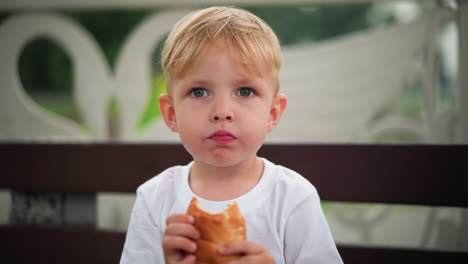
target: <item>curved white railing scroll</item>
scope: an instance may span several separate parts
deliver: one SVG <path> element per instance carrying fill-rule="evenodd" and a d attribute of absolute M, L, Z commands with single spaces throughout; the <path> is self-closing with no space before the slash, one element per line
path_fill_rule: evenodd
<path fill-rule="evenodd" d="M 74 140 L 86 140 L 91 138 L 99 140 L 107 138 L 107 102 L 110 92 L 109 73 L 106 63 L 98 46 L 94 40 L 83 28 L 67 18 L 59 15 L 48 13 L 33 13 L 14 16 L 0 25 L 0 77 L 0 139 L 7 140 L 59 139 Z M 55 41 L 64 49 L 71 59 L 74 77 L 74 83 L 73 96 L 82 117 L 91 130 L 92 135 L 88 135 L 79 125 L 54 114 L 47 112 L 30 99 L 24 91 L 17 71 L 20 54 L 25 45 L 38 37 L 46 37 Z"/>
<path fill-rule="evenodd" d="M 367 141 L 375 134 L 390 129 L 400 129 L 416 135 L 422 142 L 431 139 L 426 124 L 394 117 L 388 118 L 389 109 L 394 106 L 403 86 L 403 80 L 413 67 L 418 55 L 427 50 L 433 52 L 434 46 L 433 36 L 439 24 L 448 17 L 453 17 L 453 11 L 448 8 L 438 8 L 426 13 L 412 22 L 366 32 L 362 32 L 334 40 L 326 41 L 313 46 L 285 47 L 284 52 L 284 61 L 281 76 L 281 89 L 290 99 L 290 103 L 277 129 L 270 135 L 269 140 L 275 142 L 314 142 L 318 141 L 341 142 Z M 434 85 L 427 85 L 432 79 L 425 82 L 426 97 L 434 93 Z"/>
<path fill-rule="evenodd" d="M 136 29 L 128 39 L 117 62 L 115 79 L 111 74 L 102 52 L 93 38 L 84 28 L 65 17 L 49 13 L 34 13 L 14 16 L 0 26 L 0 73 L 0 136 L 0 140 L 64 140 L 69 141 L 80 140 L 110 140 L 108 105 L 110 98 L 116 95 L 119 107 L 119 125 L 117 133 L 119 140 L 136 140 L 143 138 L 154 140 L 172 138 L 176 141 L 176 136 L 169 133 L 162 133 L 158 130 L 150 129 L 151 135 L 139 138 L 135 133 L 138 120 L 144 109 L 151 90 L 151 56 L 157 44 L 169 30 L 172 25 L 184 15 L 188 13 L 188 9 L 179 11 L 170 11 L 154 15 Z M 74 78 L 73 97 L 85 124 L 89 126 L 90 132 L 73 122 L 41 108 L 25 93 L 17 71 L 20 54 L 26 44 L 39 37 L 47 37 L 58 43 L 71 58 Z"/>
<path fill-rule="evenodd" d="M 186 10 L 178 10 L 157 14 L 145 20 L 129 37 L 117 61 L 115 84 L 117 100 L 120 107 L 120 111 L 119 140 L 142 140 L 144 139 L 152 141 L 177 140 L 177 135 L 169 131 L 162 122 L 153 123 L 151 127 L 144 132 L 143 136 L 136 136 L 136 132 L 137 123 L 143 112 L 151 91 L 152 62 L 151 64 L 152 55 L 157 45 L 163 38 L 174 24 L 190 11 Z M 155 126 L 160 129 L 154 129 Z"/>

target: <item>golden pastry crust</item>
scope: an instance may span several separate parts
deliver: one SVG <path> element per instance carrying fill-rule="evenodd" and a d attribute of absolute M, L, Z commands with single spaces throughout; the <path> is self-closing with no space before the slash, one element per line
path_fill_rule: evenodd
<path fill-rule="evenodd" d="M 217 214 L 212 214 L 200 208 L 197 198 L 193 198 L 186 213 L 195 217 L 195 221 L 194 225 L 200 232 L 201 236 L 199 240 L 196 240 L 197 246 L 197 251 L 194 253 L 197 258 L 197 264 L 221 264 L 226 263 L 234 259 L 240 256 L 222 256 L 217 251 L 220 247 L 228 243 L 239 240 L 246 240 L 246 235 L 245 220 L 241 214 L 236 201 L 225 210 Z"/>

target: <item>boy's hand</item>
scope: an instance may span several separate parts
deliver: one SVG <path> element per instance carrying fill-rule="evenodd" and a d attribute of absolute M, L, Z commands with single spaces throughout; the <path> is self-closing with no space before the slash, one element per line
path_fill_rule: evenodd
<path fill-rule="evenodd" d="M 193 225 L 194 221 L 194 217 L 184 214 L 175 214 L 167 217 L 167 224 L 162 243 L 164 254 L 166 264 L 194 264 L 196 260 L 195 256 L 193 254 L 196 250 L 196 243 L 193 241 L 200 238 L 200 233 Z"/>
<path fill-rule="evenodd" d="M 273 264 L 276 262 L 271 255 L 268 250 L 252 242 L 245 240 L 241 241 L 237 241 L 230 243 L 219 249 L 219 253 L 222 255 L 241 255 L 243 256 L 233 261 L 229 262 L 229 264 L 247 264 L 251 263 L 252 264 L 256 263 L 269 264 Z"/>

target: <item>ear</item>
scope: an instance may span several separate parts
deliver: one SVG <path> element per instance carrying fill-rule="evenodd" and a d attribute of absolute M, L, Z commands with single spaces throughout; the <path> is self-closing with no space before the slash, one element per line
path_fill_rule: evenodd
<path fill-rule="evenodd" d="M 177 123 L 174 106 L 172 97 L 171 96 L 166 94 L 163 94 L 159 96 L 159 105 L 161 114 L 168 128 L 174 132 L 178 132 Z"/>
<path fill-rule="evenodd" d="M 287 98 L 286 96 L 282 94 L 277 94 L 273 99 L 272 108 L 271 106 L 270 112 L 268 130 L 268 132 L 271 132 L 278 124 L 284 111 L 285 111 L 287 104 Z"/>

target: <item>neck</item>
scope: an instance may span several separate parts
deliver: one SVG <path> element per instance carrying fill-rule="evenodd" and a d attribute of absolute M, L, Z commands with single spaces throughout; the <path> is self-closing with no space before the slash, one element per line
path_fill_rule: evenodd
<path fill-rule="evenodd" d="M 220 167 L 215 167 L 195 160 L 190 172 L 189 183 L 192 191 L 202 198 L 215 201 L 232 200 L 250 191 L 259 181 L 263 172 L 263 161 L 257 157 L 256 157 L 234 166 Z"/>

